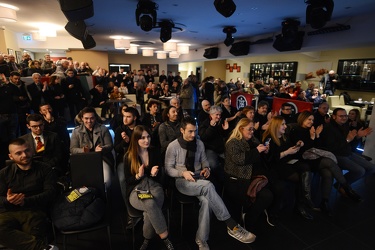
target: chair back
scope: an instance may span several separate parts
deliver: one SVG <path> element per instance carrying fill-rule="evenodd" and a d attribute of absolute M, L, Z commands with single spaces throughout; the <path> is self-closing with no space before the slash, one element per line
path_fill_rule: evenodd
<path fill-rule="evenodd" d="M 70 157 L 71 174 L 72 186 L 73 188 L 77 188 L 83 186 L 92 187 L 96 188 L 101 197 L 104 199 L 106 198 L 106 191 L 104 182 L 103 169 L 102 156 L 100 152 L 90 152 L 86 153 L 72 154 Z"/>

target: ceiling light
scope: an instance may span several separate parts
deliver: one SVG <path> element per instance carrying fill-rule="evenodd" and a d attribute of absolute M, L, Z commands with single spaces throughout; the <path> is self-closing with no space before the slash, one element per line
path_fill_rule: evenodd
<path fill-rule="evenodd" d="M 326 22 L 330 20 L 333 12 L 334 4 L 333 0 L 305 0 L 305 1 L 308 5 L 306 9 L 306 23 L 311 25 L 312 28 L 317 29 L 323 28 L 326 24 Z"/>
<path fill-rule="evenodd" d="M 16 12 L 17 11 L 20 9 L 12 5 L 1 3 L 0 4 L 0 22 L 15 22 L 17 21 L 17 17 Z"/>
<path fill-rule="evenodd" d="M 114 40 L 114 45 L 115 49 L 126 49 L 130 48 L 130 40 L 124 39 L 117 39 L 119 40 Z"/>
<path fill-rule="evenodd" d="M 153 56 L 153 49 L 142 49 L 142 55 L 146 57 L 150 57 Z"/>
<path fill-rule="evenodd" d="M 173 51 L 169 52 L 169 58 L 179 58 L 180 54 L 176 51 Z"/>
<path fill-rule="evenodd" d="M 140 0 L 138 3 L 136 11 L 136 22 L 137 26 L 140 26 L 142 30 L 146 31 L 146 32 L 151 30 L 152 28 L 156 26 L 157 15 L 156 11 L 158 7 L 159 6 L 155 3 L 149 0 Z"/>
<path fill-rule="evenodd" d="M 39 32 L 32 32 L 32 39 L 36 41 L 45 41 L 47 40 L 45 36 L 41 36 Z"/>
<path fill-rule="evenodd" d="M 172 28 L 174 27 L 174 23 L 171 21 L 163 21 L 159 23 L 160 29 L 161 27 L 160 34 L 160 40 L 164 43 L 171 39 L 172 37 Z"/>
<path fill-rule="evenodd" d="M 167 53 L 163 52 L 157 52 L 157 59 L 166 59 L 167 55 Z"/>
<path fill-rule="evenodd" d="M 214 3 L 214 5 L 216 9 L 219 13 L 225 17 L 230 17 L 236 10 L 236 6 L 233 0 L 215 0 Z"/>
<path fill-rule="evenodd" d="M 225 27 L 223 30 L 223 32 L 227 34 L 226 39 L 225 38 L 224 43 L 227 47 L 233 44 L 234 40 L 233 36 L 232 35 L 233 33 L 237 33 L 235 32 L 237 31 L 235 27 L 229 26 L 231 27 Z"/>
<path fill-rule="evenodd" d="M 167 52 L 173 51 L 177 51 L 177 43 L 175 42 L 169 42 L 171 41 L 164 43 L 163 46 L 163 50 Z"/>
<path fill-rule="evenodd" d="M 39 32 L 41 36 L 50 37 L 56 37 L 57 35 L 57 34 L 56 30 L 50 27 L 46 27 L 48 28 L 41 28 L 40 27 Z"/>
<path fill-rule="evenodd" d="M 177 52 L 180 54 L 188 54 L 189 52 L 189 45 L 187 44 L 178 44 L 177 47 Z"/>
<path fill-rule="evenodd" d="M 138 54 L 138 47 L 136 46 L 132 46 L 131 44 L 130 48 L 126 49 L 125 50 L 125 54 Z"/>

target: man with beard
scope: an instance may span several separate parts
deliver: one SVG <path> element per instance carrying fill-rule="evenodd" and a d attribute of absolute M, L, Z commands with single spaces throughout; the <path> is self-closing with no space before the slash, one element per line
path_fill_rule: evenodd
<path fill-rule="evenodd" d="M 257 130 L 255 131 L 254 132 L 254 136 L 258 139 L 260 140 L 263 133 L 268 127 L 271 116 L 271 113 L 268 113 L 268 106 L 269 106 L 268 102 L 263 100 L 258 103 L 257 111 L 255 114 L 254 119 L 254 123 L 255 123 L 259 122 L 259 126 Z"/>
<path fill-rule="evenodd" d="M 18 138 L 11 141 L 9 145 L 9 158 L 15 162 L 0 171 L 0 244 L 12 249 L 59 249 L 56 247 L 48 244 L 46 240 L 50 224 L 48 221 L 47 212 L 56 194 L 55 189 L 56 178 L 54 172 L 51 167 L 44 163 L 32 160 L 32 151 L 29 144 L 23 139 Z"/>

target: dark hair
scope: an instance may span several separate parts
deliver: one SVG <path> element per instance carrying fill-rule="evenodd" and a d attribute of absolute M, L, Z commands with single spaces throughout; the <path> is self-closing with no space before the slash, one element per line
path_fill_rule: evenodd
<path fill-rule="evenodd" d="M 177 109 L 176 110 L 178 109 L 174 106 L 170 106 L 172 105 L 169 106 L 163 110 L 162 117 L 163 121 L 168 121 L 169 119 L 168 115 L 170 110 L 173 108 Z"/>
<path fill-rule="evenodd" d="M 84 114 L 88 113 L 92 113 L 96 114 L 96 112 L 94 108 L 92 107 L 86 107 L 82 109 L 80 113 L 80 118 L 82 118 Z"/>
<path fill-rule="evenodd" d="M 252 106 L 246 106 L 243 108 L 241 113 L 244 115 L 248 114 L 246 113 L 252 110 L 253 111 L 255 111 L 255 108 Z"/>
<path fill-rule="evenodd" d="M 139 118 L 139 113 L 137 109 L 133 107 L 127 107 L 123 112 L 131 113 L 135 118 L 136 116 L 136 120 L 140 119 Z"/>
<path fill-rule="evenodd" d="M 337 115 L 337 112 L 340 111 L 347 111 L 345 109 L 341 108 L 335 108 L 333 111 L 332 115 Z"/>
<path fill-rule="evenodd" d="M 283 109 L 286 107 L 293 107 L 293 105 L 287 102 L 284 102 L 281 106 L 282 110 Z"/>
<path fill-rule="evenodd" d="M 260 107 L 267 106 L 267 109 L 269 107 L 269 103 L 267 101 L 263 100 L 259 102 L 258 105 L 258 110 Z"/>
<path fill-rule="evenodd" d="M 27 142 L 25 139 L 19 137 L 19 138 L 12 139 L 9 143 L 9 145 L 15 145 L 20 146 L 28 143 Z"/>
<path fill-rule="evenodd" d="M 148 101 L 147 110 L 150 111 L 150 109 L 152 106 L 152 105 L 156 104 L 158 106 L 159 105 L 159 101 L 158 101 L 154 99 L 151 99 Z"/>
<path fill-rule="evenodd" d="M 16 76 L 22 77 L 21 76 L 21 74 L 20 73 L 16 71 L 12 71 L 10 74 L 11 77 Z"/>
<path fill-rule="evenodd" d="M 223 95 L 222 97 L 221 95 L 221 101 L 222 103 L 225 99 L 229 98 L 229 99 L 231 98 L 227 95 Z"/>
<path fill-rule="evenodd" d="M 36 122 L 40 121 L 44 122 L 44 119 L 42 115 L 35 113 L 28 115 L 26 119 L 27 124 L 30 124 L 30 121 L 34 121 Z"/>
<path fill-rule="evenodd" d="M 189 116 L 185 117 L 184 117 L 181 122 L 181 128 L 185 130 L 187 125 L 190 124 L 196 126 L 196 121 L 193 117 Z"/>

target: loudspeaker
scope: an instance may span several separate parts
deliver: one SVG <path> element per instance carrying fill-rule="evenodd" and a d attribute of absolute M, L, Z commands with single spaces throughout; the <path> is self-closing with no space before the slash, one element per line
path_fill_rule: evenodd
<path fill-rule="evenodd" d="M 68 22 L 65 27 L 66 31 L 72 36 L 77 39 L 82 41 L 87 39 L 86 38 L 87 34 L 87 30 L 86 25 L 84 21 L 79 21 L 75 22 Z"/>
<path fill-rule="evenodd" d="M 208 59 L 213 59 L 218 57 L 218 52 L 219 48 L 217 47 L 213 47 L 215 48 L 211 48 L 205 49 L 205 52 L 203 56 Z"/>
<path fill-rule="evenodd" d="M 217 11 L 225 17 L 230 17 L 236 10 L 236 6 L 233 0 L 215 0 L 214 3 L 214 5 Z"/>
<path fill-rule="evenodd" d="M 84 49 L 90 49 L 95 47 L 96 46 L 96 42 L 95 41 L 91 35 L 87 35 L 86 40 L 82 41 L 82 42 Z"/>
<path fill-rule="evenodd" d="M 233 43 L 231 49 L 229 51 L 232 55 L 237 56 L 239 56 L 248 55 L 250 48 L 250 42 L 248 41 L 240 41 L 242 42 Z"/>
<path fill-rule="evenodd" d="M 287 51 L 300 50 L 302 46 L 303 41 L 304 33 L 303 31 L 299 31 L 296 36 L 292 38 L 290 37 L 284 38 L 281 34 L 276 36 L 276 39 L 273 44 L 273 47 L 277 50 L 281 52 L 283 51 Z"/>
<path fill-rule="evenodd" d="M 91 0 L 59 0 L 61 10 L 69 21 L 75 21 L 87 19 L 93 16 L 94 14 L 93 1 Z"/>

